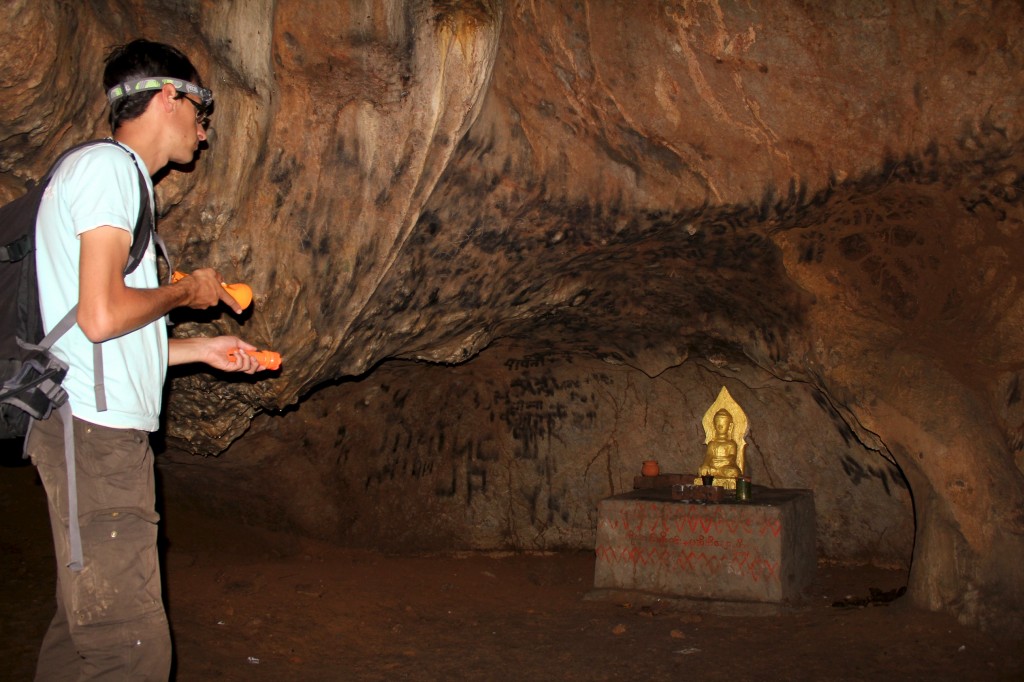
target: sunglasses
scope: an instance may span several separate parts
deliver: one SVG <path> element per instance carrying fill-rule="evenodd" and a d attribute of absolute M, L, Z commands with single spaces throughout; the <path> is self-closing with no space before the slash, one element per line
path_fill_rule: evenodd
<path fill-rule="evenodd" d="M 208 109 L 206 105 L 194 101 L 183 93 L 180 93 L 175 99 L 188 101 L 196 110 L 196 123 L 204 128 L 204 130 L 208 128 L 210 121 Z"/>

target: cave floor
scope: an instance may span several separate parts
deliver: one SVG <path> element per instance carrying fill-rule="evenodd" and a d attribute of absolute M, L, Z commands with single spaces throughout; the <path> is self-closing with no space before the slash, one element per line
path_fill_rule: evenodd
<path fill-rule="evenodd" d="M 822 566 L 806 604 L 777 615 L 720 615 L 653 602 L 589 601 L 594 569 L 593 553 L 416 555 L 400 556 L 344 548 L 204 517 L 169 505 L 164 511 L 165 587 L 176 650 L 175 680 L 670 680 L 877 680 L 1024 680 L 1024 649 L 1019 642 L 992 640 L 944 615 L 915 610 L 903 599 L 862 606 L 873 595 L 891 593 L 905 583 L 904 572 L 877 569 Z M 0 678 L 30 680 L 36 651 L 53 609 L 53 560 L 43 494 L 31 466 L 0 466 L 0 604 Z"/>

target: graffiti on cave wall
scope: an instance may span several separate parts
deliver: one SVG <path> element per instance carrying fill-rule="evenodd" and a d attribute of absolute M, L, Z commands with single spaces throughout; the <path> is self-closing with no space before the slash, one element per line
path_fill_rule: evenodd
<path fill-rule="evenodd" d="M 374 434 L 376 465 L 365 474 L 364 491 L 392 483 L 429 484 L 435 497 L 460 499 L 470 506 L 478 497 L 488 495 L 497 472 L 507 476 L 508 462 L 532 464 L 538 480 L 511 489 L 531 516 L 531 522 L 553 521 L 566 514 L 560 499 L 565 488 L 554 483 L 556 464 L 549 455 L 564 435 L 592 430 L 598 427 L 598 393 L 613 383 L 612 377 L 600 372 L 579 372 L 569 355 L 535 353 L 505 360 L 501 371 L 486 379 L 463 382 L 445 375 L 443 383 L 421 391 L 381 389 L 388 394 L 389 427 L 384 433 Z M 412 420 L 407 416 L 432 412 L 437 416 L 430 426 Z M 416 400 L 432 402 L 430 410 L 410 404 Z"/>
<path fill-rule="evenodd" d="M 568 365 L 571 373 L 572 358 L 560 355 L 554 358 L 543 354 L 534 354 L 521 358 L 507 360 L 505 366 L 513 376 L 505 390 L 496 390 L 493 397 L 494 414 L 505 424 L 516 446 L 512 454 L 515 458 L 535 460 L 550 450 L 552 436 L 561 429 L 588 430 L 595 428 L 598 413 L 596 387 L 611 384 L 613 380 L 605 374 L 592 372 L 572 377 L 557 375 L 550 363 L 557 362 L 562 367 Z"/>

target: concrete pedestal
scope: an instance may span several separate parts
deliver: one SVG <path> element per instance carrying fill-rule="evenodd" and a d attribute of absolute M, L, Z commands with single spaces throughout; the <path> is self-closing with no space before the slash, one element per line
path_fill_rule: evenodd
<path fill-rule="evenodd" d="M 673 500 L 669 489 L 637 490 L 600 501 L 596 549 L 595 588 L 599 590 L 635 590 L 679 597 L 732 601 L 782 603 L 796 601 L 813 580 L 816 568 L 814 493 L 808 490 L 773 489 L 754 486 L 750 502 L 690 503 Z"/>

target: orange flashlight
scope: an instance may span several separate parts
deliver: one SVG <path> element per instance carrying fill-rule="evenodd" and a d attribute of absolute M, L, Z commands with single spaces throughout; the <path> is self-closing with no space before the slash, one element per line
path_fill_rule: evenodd
<path fill-rule="evenodd" d="M 247 308 L 251 303 L 253 296 L 251 288 L 247 285 L 243 283 L 230 284 L 222 283 L 222 287 L 238 302 L 242 309 Z M 172 275 L 171 279 L 171 283 L 175 283 L 187 276 L 187 275 L 176 270 Z"/>
<path fill-rule="evenodd" d="M 282 360 L 280 353 L 268 350 L 260 350 L 256 351 L 244 351 L 251 356 L 260 364 L 270 370 L 276 370 L 280 368 Z M 230 360 L 235 360 L 235 352 L 228 352 Z"/>

